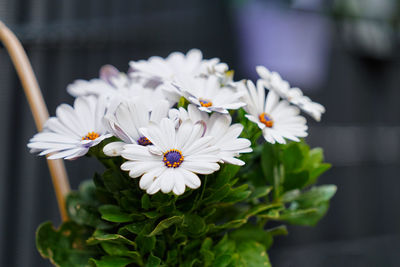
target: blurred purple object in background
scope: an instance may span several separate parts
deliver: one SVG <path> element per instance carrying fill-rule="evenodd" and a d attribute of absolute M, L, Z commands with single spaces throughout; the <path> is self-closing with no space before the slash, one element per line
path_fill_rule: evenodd
<path fill-rule="evenodd" d="M 240 52 L 239 59 L 239 65 L 243 73 L 251 77 L 256 77 L 254 66 L 259 65 L 263 65 L 270 69 L 278 72 L 293 85 L 303 87 L 305 91 L 315 90 L 321 87 L 325 80 L 327 74 L 331 36 L 331 24 L 328 18 L 316 13 L 310 13 L 310 11 L 291 9 L 284 9 L 276 4 L 266 3 L 261 3 L 257 1 L 251 1 L 235 10 L 236 26 L 238 34 L 238 44 Z"/>

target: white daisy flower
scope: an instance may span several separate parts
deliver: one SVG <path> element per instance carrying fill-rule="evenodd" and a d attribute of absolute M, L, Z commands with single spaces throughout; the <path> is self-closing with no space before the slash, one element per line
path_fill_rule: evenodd
<path fill-rule="evenodd" d="M 169 114 L 170 118 L 174 120 L 176 125 L 178 125 L 185 120 L 190 119 L 194 122 L 200 122 L 205 124 L 205 131 L 204 136 L 211 136 L 214 138 L 210 143 L 220 149 L 219 155 L 222 163 L 227 163 L 241 166 L 245 164 L 245 162 L 236 158 L 242 153 L 247 153 L 252 152 L 251 143 L 248 139 L 242 138 L 238 138 L 243 129 L 243 125 L 239 123 L 231 125 L 232 119 L 230 115 L 225 115 L 217 113 L 213 113 L 210 117 L 207 113 L 201 111 L 193 105 L 189 103 L 187 112 L 184 108 L 176 109 L 170 109 Z"/>
<path fill-rule="evenodd" d="M 202 111 L 209 112 L 217 112 L 227 114 L 229 109 L 239 109 L 247 104 L 241 101 L 241 99 L 243 92 L 234 90 L 229 87 L 223 87 L 222 88 L 217 76 L 210 76 L 206 78 L 187 77 L 181 77 L 176 81 L 175 86 L 181 94 L 183 96 L 192 103 L 196 105 Z"/>
<path fill-rule="evenodd" d="M 106 103 L 104 98 L 98 98 L 94 96 L 76 97 L 74 104 L 74 108 L 66 104 L 60 105 L 56 111 L 56 117 L 51 117 L 45 124 L 43 131 L 35 135 L 30 141 L 28 145 L 32 152 L 40 152 L 39 156 L 50 154 L 49 159 L 57 159 L 62 158 L 71 160 L 84 155 L 88 152 L 89 148 L 98 144 L 103 140 L 111 136 L 107 131 L 103 123 L 103 117 L 106 111 Z"/>
<path fill-rule="evenodd" d="M 228 69 L 227 63 L 219 63 L 219 59 L 215 58 L 207 60 L 204 59 L 201 51 L 197 49 L 192 49 L 185 55 L 180 52 L 173 52 L 166 59 L 156 56 L 150 57 L 148 60 L 130 61 L 131 75 L 134 77 L 138 76 L 147 78 L 156 85 L 165 82 L 173 82 L 177 76 L 204 76 L 215 75 L 223 77 Z"/>
<path fill-rule="evenodd" d="M 75 97 L 88 95 L 92 95 L 105 97 L 108 101 L 108 110 L 111 112 L 115 111 L 116 107 L 124 100 L 141 98 L 141 100 L 150 109 L 154 107 L 154 99 L 166 99 L 166 97 L 161 89 L 146 88 L 144 85 L 137 80 L 129 76 L 110 65 L 105 65 L 100 70 L 100 79 L 93 79 L 89 81 L 83 80 L 78 80 L 68 86 L 67 90 L 71 95 Z M 170 106 L 174 105 L 171 101 Z"/>
<path fill-rule="evenodd" d="M 299 142 L 299 137 L 307 137 L 307 132 L 306 119 L 299 115 L 300 111 L 297 107 L 289 105 L 289 104 L 286 100 L 280 101 L 279 96 L 274 91 L 270 91 L 267 97 L 265 97 L 265 89 L 263 80 L 257 80 L 257 89 L 252 81 L 247 81 L 247 87 L 242 83 L 243 91 L 247 92 L 244 98 L 247 105 L 245 109 L 248 114 L 246 116 L 249 120 L 257 124 L 262 131 L 265 140 L 271 143 L 277 142 L 282 144 L 286 143 L 284 138 Z"/>
<path fill-rule="evenodd" d="M 194 123 L 190 120 L 184 120 L 177 130 L 172 119 L 165 118 L 158 124 L 152 123 L 146 128 L 141 128 L 140 132 L 150 140 L 153 145 L 148 147 L 136 145 L 125 145 L 121 155 L 128 160 L 120 166 L 122 170 L 129 171 L 129 175 L 133 178 L 141 177 L 139 183 L 140 187 L 149 194 L 154 194 L 160 190 L 164 193 L 172 192 L 177 195 L 183 194 L 186 186 L 193 189 L 197 188 L 202 184 L 197 174 L 210 174 L 220 169 L 219 163 L 218 148 L 210 145 L 212 137 L 202 137 L 204 130 L 203 125 L 198 123 Z"/>
<path fill-rule="evenodd" d="M 153 100 L 155 105 L 154 109 L 148 108 L 140 99 L 130 100 L 124 102 L 119 105 L 113 114 L 107 114 L 105 119 L 111 133 L 123 141 L 114 142 L 107 144 L 103 149 L 104 153 L 109 156 L 120 156 L 125 144 L 136 144 L 144 146 L 150 145 L 151 143 L 148 139 L 139 132 L 140 128 L 148 126 L 150 122 L 160 123 L 161 119 L 167 117 L 169 109 L 169 103 L 164 100 Z"/>
<path fill-rule="evenodd" d="M 320 121 L 322 113 L 325 113 L 325 108 L 321 104 L 314 102 L 308 97 L 303 95 L 303 92 L 298 88 L 291 88 L 288 82 L 282 79 L 280 75 L 276 72 L 271 72 L 263 66 L 257 66 L 256 70 L 259 75 L 263 80 L 267 88 L 274 91 L 282 98 L 287 100 L 291 103 L 297 106 L 306 113 L 312 117 L 317 121 Z"/>

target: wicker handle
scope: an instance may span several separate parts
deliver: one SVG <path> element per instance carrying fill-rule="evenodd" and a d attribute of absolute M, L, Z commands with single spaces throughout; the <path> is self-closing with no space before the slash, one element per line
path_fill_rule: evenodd
<path fill-rule="evenodd" d="M 8 52 L 20 79 L 36 124 L 38 131 L 42 130 L 44 124 L 47 120 L 49 116 L 46 106 L 31 65 L 27 56 L 21 44 L 14 34 L 0 20 L 0 39 L 4 45 Z M 65 221 L 69 219 L 66 211 L 65 197 L 70 190 L 70 186 L 64 164 L 62 160 L 47 160 L 53 184 L 55 191 L 62 220 Z"/>

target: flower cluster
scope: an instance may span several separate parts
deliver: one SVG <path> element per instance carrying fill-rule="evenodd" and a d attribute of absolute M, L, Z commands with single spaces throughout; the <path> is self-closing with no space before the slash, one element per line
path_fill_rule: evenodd
<path fill-rule="evenodd" d="M 296 142 L 307 135 L 306 119 L 300 115 L 300 109 L 318 121 L 325 110 L 323 106 L 310 100 L 297 88 L 293 88 L 276 73 L 259 66 L 256 70 L 261 78 L 255 84 L 251 81 L 234 81 L 227 65 L 216 58 L 204 60 L 201 51 L 194 49 L 185 54 L 177 52 L 172 53 L 166 58 L 152 57 L 147 60 L 131 61 L 128 73 L 122 73 L 113 66 L 107 65 L 101 68 L 99 78 L 88 81 L 79 80 L 68 86 L 67 91 L 76 98 L 73 107 L 63 103 L 57 108 L 56 115 L 48 120 L 43 131 L 35 135 L 30 141 L 28 145 L 32 152 L 37 152 L 41 155 L 48 155 L 48 159 L 75 159 L 84 155 L 93 147 L 103 143 L 103 153 L 109 157 L 123 157 L 121 169 L 128 172 L 131 178 L 140 178 L 139 186 L 149 194 L 160 192 L 182 195 L 187 188 L 195 189 L 201 186 L 201 175 L 207 175 L 217 171 L 222 164 L 244 165 L 245 161 L 240 159 L 241 154 L 251 152 L 261 140 L 251 140 L 258 133 L 245 128 L 246 123 L 237 119 L 238 110 L 244 110 L 246 118 L 258 126 L 266 142 L 283 144 L 290 140 Z M 111 137 L 110 141 L 102 141 Z"/>

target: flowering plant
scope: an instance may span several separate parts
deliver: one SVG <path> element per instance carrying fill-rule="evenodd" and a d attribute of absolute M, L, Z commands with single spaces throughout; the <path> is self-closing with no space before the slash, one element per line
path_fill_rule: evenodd
<path fill-rule="evenodd" d="M 260 78 L 255 84 L 251 81 L 234 81 L 232 71 L 217 59 L 204 60 L 200 51 L 194 49 L 185 54 L 174 52 L 166 58 L 152 57 L 147 60 L 131 61 L 128 73 L 122 73 L 108 64 L 100 69 L 100 78 L 87 81 L 79 80 L 67 87 L 68 92 L 76 98 L 73 106 L 62 104 L 56 109 L 56 116 L 48 119 L 43 131 L 35 135 L 28 144 L 31 151 L 50 158 L 73 160 L 85 155 L 96 158 L 105 166 L 103 174 L 94 174 L 93 180 L 83 182 L 78 191 L 69 194 L 66 202 L 69 220 L 56 229 L 48 222 L 41 224 L 37 231 L 37 247 L 42 256 L 59 266 L 271 266 L 267 253 L 275 236 L 288 234 L 285 224 L 314 225 L 323 217 L 336 190 L 334 185 L 314 186 L 319 176 L 331 167 L 323 161 L 322 148 L 311 149 L 301 138 L 307 137 L 306 119 L 300 115 L 300 109 L 318 121 L 325 108 L 305 97 L 300 89 L 292 87 L 276 73 L 260 66 L 256 69 Z"/>

